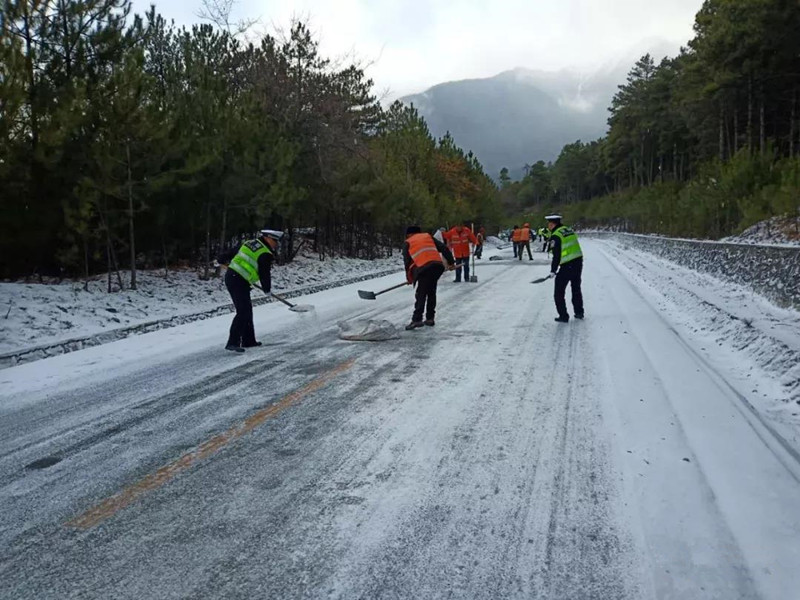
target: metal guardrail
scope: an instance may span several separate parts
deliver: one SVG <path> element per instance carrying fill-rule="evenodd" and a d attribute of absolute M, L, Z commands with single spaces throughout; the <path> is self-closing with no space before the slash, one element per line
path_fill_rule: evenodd
<path fill-rule="evenodd" d="M 211 318 L 233 312 L 234 308 L 232 304 L 225 304 L 204 311 L 164 318 L 100 332 L 91 335 L 73 338 L 49 344 L 44 344 L 0 354 L 0 369 L 38 360 L 119 340 L 135 335 L 147 333 L 196 321 Z M 311 285 L 281 293 L 281 297 L 292 298 L 402 272 L 402 269 L 390 269 L 352 277 L 333 283 Z M 253 298 L 252 304 L 256 306 L 274 302 L 270 295 Z"/>
<path fill-rule="evenodd" d="M 612 238 L 630 247 L 649 252 L 688 268 L 713 275 L 721 279 L 741 284 L 766 297 L 780 306 L 800 309 L 800 247 L 692 240 L 613 232 L 585 232 L 580 235 Z"/>

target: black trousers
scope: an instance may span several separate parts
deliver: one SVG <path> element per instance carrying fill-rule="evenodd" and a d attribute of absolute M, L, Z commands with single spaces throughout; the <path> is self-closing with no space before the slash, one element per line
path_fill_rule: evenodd
<path fill-rule="evenodd" d="M 417 276 L 416 287 L 416 300 L 413 314 L 412 321 L 417 322 L 422 321 L 423 310 L 425 311 L 426 319 L 433 320 L 435 317 L 435 312 L 437 300 L 437 291 L 438 281 L 444 272 L 444 264 L 434 264 L 421 269 Z"/>
<path fill-rule="evenodd" d="M 526 249 L 529 257 L 529 260 L 533 260 L 529 242 L 520 242 L 518 252 L 518 259 L 522 261 L 523 255 L 523 249 Z"/>
<path fill-rule="evenodd" d="M 559 317 L 568 319 L 569 315 L 567 311 L 565 296 L 567 284 L 571 284 L 572 303 L 575 315 L 583 317 L 584 309 L 581 287 L 581 282 L 583 259 L 579 258 L 568 263 L 561 265 L 555 279 L 555 285 L 554 298 Z"/>
<path fill-rule="evenodd" d="M 256 344 L 253 319 L 253 310 L 250 295 L 251 285 L 235 271 L 228 269 L 225 276 L 225 283 L 234 304 L 236 313 L 231 325 L 227 345 L 247 347 Z"/>
<path fill-rule="evenodd" d="M 470 273 L 470 260 L 469 255 L 468 257 L 460 258 L 456 258 L 455 282 L 461 282 L 462 266 L 464 273 L 464 281 L 467 282 L 469 281 Z"/>

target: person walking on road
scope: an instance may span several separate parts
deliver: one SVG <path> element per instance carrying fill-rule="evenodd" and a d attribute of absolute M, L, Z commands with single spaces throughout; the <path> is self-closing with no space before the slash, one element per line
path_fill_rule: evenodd
<path fill-rule="evenodd" d="M 523 249 L 526 249 L 531 262 L 533 259 L 530 247 L 531 231 L 529 223 L 524 223 L 523 227 L 519 230 L 518 259 L 521 261 L 523 257 Z"/>
<path fill-rule="evenodd" d="M 575 318 L 584 319 L 584 308 L 581 287 L 581 281 L 583 262 L 583 254 L 577 236 L 573 230 L 563 225 L 561 215 L 550 215 L 546 217 L 552 245 L 553 258 L 551 266 L 550 278 L 555 278 L 554 297 L 558 316 L 554 321 L 566 324 L 569 320 L 569 315 L 567 311 L 565 296 L 567 284 L 571 284 L 572 302 Z"/>
<path fill-rule="evenodd" d="M 258 282 L 265 295 L 271 292 L 271 269 L 274 253 L 284 232 L 271 230 L 261 230 L 257 238 L 243 243 L 237 251 L 229 251 L 220 255 L 218 262 L 229 265 L 225 277 L 225 284 L 231 296 L 236 312 L 230 328 L 229 337 L 225 349 L 234 352 L 244 352 L 246 348 L 261 346 L 261 342 L 256 341 L 254 327 L 252 302 L 250 296 L 250 289 Z"/>
<path fill-rule="evenodd" d="M 479 242 L 466 223 L 454 227 L 444 234 L 444 238 L 451 249 L 456 261 L 455 282 L 461 282 L 462 266 L 464 273 L 464 282 L 469 282 L 470 278 L 469 269 L 469 263 L 471 254 L 470 243 L 476 246 Z"/>
<path fill-rule="evenodd" d="M 510 235 L 510 239 L 512 243 L 513 248 L 513 252 L 514 258 L 517 258 L 518 251 L 519 237 L 519 227 L 516 225 L 514 225 Z"/>
<path fill-rule="evenodd" d="M 422 233 L 419 226 L 409 226 L 406 231 L 406 239 L 403 249 L 403 255 L 408 284 L 416 284 L 416 296 L 414 309 L 411 322 L 404 329 L 412 330 L 425 325 L 432 327 L 435 325 L 435 312 L 437 300 L 437 292 L 438 280 L 444 272 L 445 268 L 442 258 L 446 261 L 448 270 L 453 270 L 455 266 L 455 260 L 451 252 L 446 245 L 428 233 Z M 427 319 L 422 322 L 423 310 Z"/>
<path fill-rule="evenodd" d="M 550 231 L 546 228 L 542 228 L 542 252 L 548 252 L 548 247 L 550 240 Z"/>
<path fill-rule="evenodd" d="M 481 227 L 478 232 L 476 236 L 477 240 L 478 240 L 478 244 L 475 249 L 475 253 L 474 254 L 476 259 L 480 260 L 482 257 L 483 247 L 485 242 L 486 236 L 485 228 Z"/>

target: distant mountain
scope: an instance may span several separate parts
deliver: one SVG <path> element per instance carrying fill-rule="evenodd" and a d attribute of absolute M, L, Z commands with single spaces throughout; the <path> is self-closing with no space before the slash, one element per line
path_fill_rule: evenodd
<path fill-rule="evenodd" d="M 679 48 L 660 40 L 649 40 L 591 74 L 570 70 L 550 72 L 519 68 L 504 72 L 490 78 L 455 81 L 437 85 L 422 93 L 401 98 L 403 102 L 414 105 L 425 118 L 433 134 L 438 137 L 449 131 L 459 146 L 476 154 L 490 176 L 497 177 L 502 166 L 508 167 L 513 177 L 521 177 L 524 165 L 541 160 L 554 160 L 565 144 L 578 140 L 591 141 L 604 135 L 607 129 L 608 107 L 616 91 L 637 59 L 649 51 L 658 61 L 666 55 L 675 55 Z"/>

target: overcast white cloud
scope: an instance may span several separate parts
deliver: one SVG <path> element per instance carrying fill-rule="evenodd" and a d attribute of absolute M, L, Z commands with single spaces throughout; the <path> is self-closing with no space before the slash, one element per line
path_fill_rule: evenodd
<path fill-rule="evenodd" d="M 421 91 L 434 84 L 457 79 L 490 76 L 518 66 L 544 70 L 555 70 L 572 67 L 588 71 L 608 61 L 615 61 L 646 40 L 663 40 L 677 47 L 691 38 L 694 16 L 702 4 L 701 0 L 464 0 L 239 0 L 235 16 L 261 18 L 262 27 L 286 26 L 294 15 L 308 18 L 327 55 L 340 56 L 354 52 L 361 59 L 372 63 L 368 70 L 379 90 L 388 90 L 391 98 Z M 157 11 L 181 24 L 196 23 L 201 0 L 156 0 Z M 134 0 L 134 9 L 143 12 L 152 1 Z"/>

